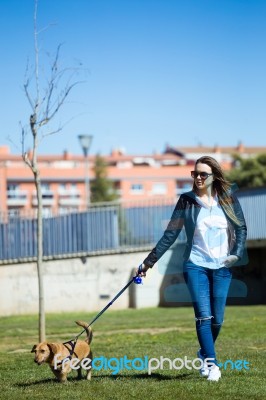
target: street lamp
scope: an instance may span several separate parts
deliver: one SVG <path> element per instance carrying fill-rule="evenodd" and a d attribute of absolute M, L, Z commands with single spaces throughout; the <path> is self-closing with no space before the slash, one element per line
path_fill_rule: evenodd
<path fill-rule="evenodd" d="M 87 135 L 83 134 L 85 135 L 79 135 L 78 138 L 82 148 L 85 159 L 85 182 L 86 202 L 87 209 L 90 203 L 90 191 L 89 174 L 88 155 L 90 147 L 93 137 L 92 135 Z"/>

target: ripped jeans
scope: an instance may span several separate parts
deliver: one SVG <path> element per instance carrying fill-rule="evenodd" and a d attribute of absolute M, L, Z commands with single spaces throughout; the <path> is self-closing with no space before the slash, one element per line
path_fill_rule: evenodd
<path fill-rule="evenodd" d="M 196 324 L 197 337 L 201 348 L 201 356 L 212 359 L 217 366 L 217 362 L 215 348 L 215 342 L 219 334 L 223 321 L 225 306 L 228 292 L 232 276 L 232 272 L 230 268 L 223 267 L 219 269 L 214 270 L 195 265 L 190 261 L 185 261 L 183 270 L 184 278 L 190 293 L 194 309 Z"/>

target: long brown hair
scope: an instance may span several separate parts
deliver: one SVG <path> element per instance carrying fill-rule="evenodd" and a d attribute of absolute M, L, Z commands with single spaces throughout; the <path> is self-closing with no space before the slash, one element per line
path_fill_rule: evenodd
<path fill-rule="evenodd" d="M 233 203 L 233 199 L 230 193 L 231 184 L 225 177 L 224 173 L 220 165 L 217 160 L 212 157 L 208 156 L 202 156 L 196 161 L 195 165 L 200 163 L 207 164 L 211 168 L 214 175 L 213 188 L 216 192 L 218 197 L 218 202 L 224 209 L 230 218 L 238 225 L 239 223 L 238 219 L 235 214 L 232 203 Z M 194 180 L 193 185 L 193 191 L 197 193 L 197 188 Z"/>

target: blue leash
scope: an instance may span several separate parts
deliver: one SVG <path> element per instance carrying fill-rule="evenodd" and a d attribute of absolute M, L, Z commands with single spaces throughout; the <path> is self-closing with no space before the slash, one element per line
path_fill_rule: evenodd
<path fill-rule="evenodd" d="M 88 325 L 88 327 L 90 326 L 105 312 L 121 295 L 133 282 L 136 284 L 140 284 L 142 283 L 142 279 L 139 275 L 142 271 L 142 264 L 138 267 L 138 271 L 137 275 L 132 278 L 119 292 L 93 319 Z M 64 345 L 68 344 L 71 346 L 71 350 L 69 350 L 69 356 L 64 360 L 68 359 L 71 360 L 78 339 L 86 330 L 87 329 L 83 329 L 75 338 L 69 341 L 63 343 Z"/>

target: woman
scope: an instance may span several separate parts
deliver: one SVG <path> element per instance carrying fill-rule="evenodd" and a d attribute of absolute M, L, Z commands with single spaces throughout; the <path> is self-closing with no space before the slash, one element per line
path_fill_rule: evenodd
<path fill-rule="evenodd" d="M 230 267 L 236 264 L 240 264 L 244 252 L 247 230 L 245 221 L 241 207 L 237 199 L 230 190 L 230 185 L 217 161 L 213 157 L 203 156 L 196 161 L 195 168 L 191 173 L 193 180 L 193 187 L 192 191 L 182 194 L 179 199 L 174 210 L 170 221 L 162 237 L 143 263 L 138 273 L 141 276 L 145 276 L 148 269 L 152 267 L 175 241 L 184 226 L 187 238 L 187 242 L 184 254 L 184 278 L 191 296 L 195 314 L 196 330 L 200 348 L 197 354 L 202 361 L 201 376 L 205 376 L 209 381 L 218 381 L 221 376 L 216 357 L 215 348 L 215 342 L 222 326 L 225 306 L 232 275 Z"/>

